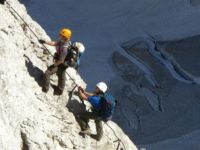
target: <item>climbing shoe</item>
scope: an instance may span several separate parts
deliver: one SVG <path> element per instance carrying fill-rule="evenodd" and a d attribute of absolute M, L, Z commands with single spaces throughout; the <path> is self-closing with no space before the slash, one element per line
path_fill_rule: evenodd
<path fill-rule="evenodd" d="M 54 91 L 54 95 L 62 95 L 63 91 L 58 88 L 55 90 Z"/>
<path fill-rule="evenodd" d="M 58 86 L 51 84 L 52 88 L 54 89 L 54 93 L 52 94 L 57 95 L 62 95 L 63 91 L 64 90 L 61 90 Z"/>
<path fill-rule="evenodd" d="M 86 135 L 90 135 L 91 133 L 91 132 L 90 128 L 88 128 L 79 132 L 79 135 L 83 136 L 85 138 Z"/>
<path fill-rule="evenodd" d="M 45 93 L 47 93 L 49 89 L 45 87 L 42 87 L 42 91 Z"/>
<path fill-rule="evenodd" d="M 101 139 L 101 136 L 100 136 L 96 134 L 90 134 L 90 137 L 98 141 L 102 140 Z"/>

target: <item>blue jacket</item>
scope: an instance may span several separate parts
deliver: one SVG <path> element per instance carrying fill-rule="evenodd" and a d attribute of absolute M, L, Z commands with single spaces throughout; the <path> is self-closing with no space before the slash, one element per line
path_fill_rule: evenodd
<path fill-rule="evenodd" d="M 88 97 L 88 101 L 90 102 L 93 107 L 93 111 L 98 112 L 100 110 L 101 106 L 101 100 L 100 96 L 95 95 L 93 96 Z"/>

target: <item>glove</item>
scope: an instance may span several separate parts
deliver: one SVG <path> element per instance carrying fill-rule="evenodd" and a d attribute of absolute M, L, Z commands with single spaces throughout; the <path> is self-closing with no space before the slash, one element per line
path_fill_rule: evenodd
<path fill-rule="evenodd" d="M 80 92 L 84 93 L 84 89 L 80 86 L 78 86 L 78 91 L 82 91 Z"/>
<path fill-rule="evenodd" d="M 41 39 L 37 40 L 39 41 L 39 43 L 43 44 L 47 42 Z"/>

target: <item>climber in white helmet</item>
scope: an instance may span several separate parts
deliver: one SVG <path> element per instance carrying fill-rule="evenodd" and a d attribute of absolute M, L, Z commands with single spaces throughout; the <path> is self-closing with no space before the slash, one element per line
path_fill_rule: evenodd
<path fill-rule="evenodd" d="M 91 103 L 92 107 L 92 111 L 90 112 L 85 110 L 84 112 L 80 112 L 77 117 L 79 119 L 77 119 L 81 127 L 81 130 L 83 130 L 79 133 L 85 136 L 86 134 L 90 136 L 98 141 L 102 138 L 103 134 L 103 130 L 102 121 L 107 121 L 111 119 L 114 110 L 115 104 L 116 106 L 116 101 L 114 98 L 114 97 L 107 93 L 107 88 L 108 90 L 107 84 L 104 82 L 100 82 L 96 84 L 96 88 L 93 94 L 85 91 L 82 87 L 78 87 L 79 97 L 82 100 L 87 100 Z M 90 119 L 91 119 L 95 121 L 97 134 L 91 134 L 90 129 L 88 124 L 89 120 Z"/>

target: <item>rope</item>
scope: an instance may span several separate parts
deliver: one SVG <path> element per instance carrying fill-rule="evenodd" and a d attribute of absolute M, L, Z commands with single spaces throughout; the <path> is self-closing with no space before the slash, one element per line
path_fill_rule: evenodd
<path fill-rule="evenodd" d="M 118 141 L 119 142 L 117 148 L 117 150 L 118 150 L 120 144 L 121 142 L 124 148 L 124 150 L 126 150 L 126 149 L 125 145 L 122 141 L 117 135 L 113 128 L 106 122 L 105 123 L 112 131 L 117 139 L 117 140 L 113 142 L 117 142 Z M 121 150 L 123 150 L 122 148 Z"/>
<path fill-rule="evenodd" d="M 74 79 L 70 76 L 68 72 L 66 71 L 67 76 L 68 75 L 75 85 L 76 86 L 78 86 Z"/>
<path fill-rule="evenodd" d="M 6 2 L 8 5 L 17 15 L 24 23 L 33 34 L 38 40 L 40 39 L 36 34 L 30 27 L 26 21 L 20 16 L 22 15 L 19 15 L 19 14 L 6 0 Z M 48 48 L 43 44 L 42 43 L 43 46 L 48 52 L 51 56 L 53 56 L 50 52 Z"/>

